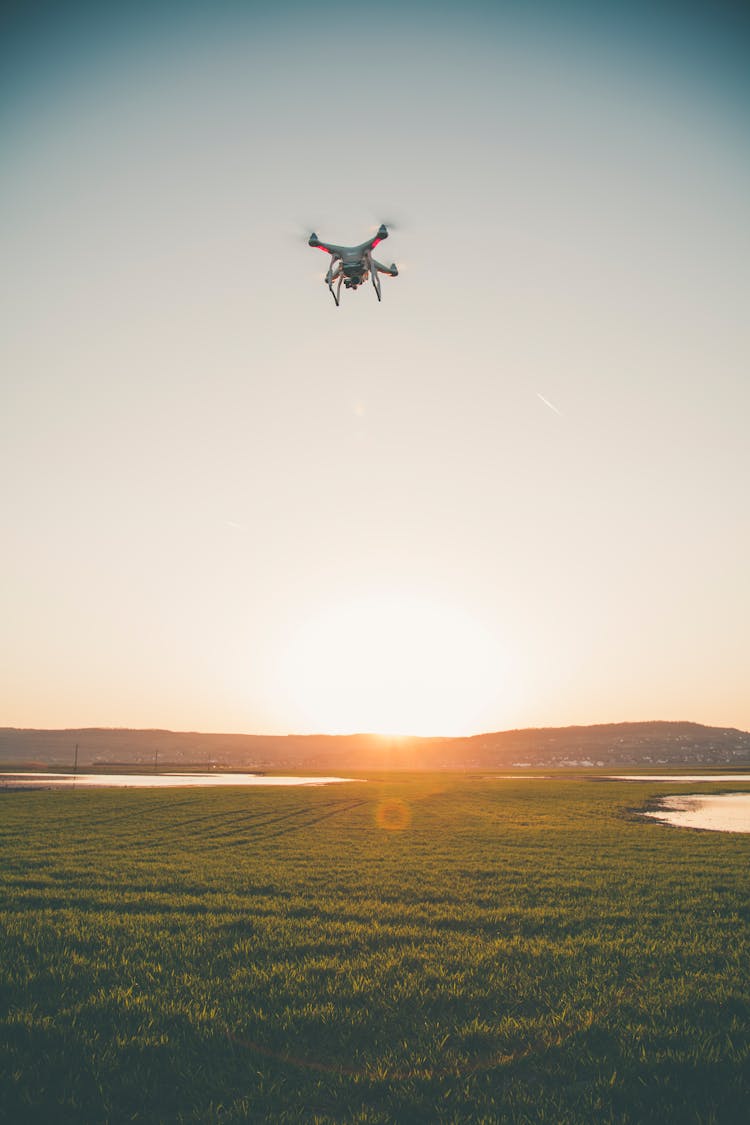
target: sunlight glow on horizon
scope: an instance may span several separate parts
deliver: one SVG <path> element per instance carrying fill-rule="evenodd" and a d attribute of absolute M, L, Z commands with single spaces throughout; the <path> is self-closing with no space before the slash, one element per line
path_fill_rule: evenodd
<path fill-rule="evenodd" d="M 513 690 L 508 657 L 494 638 L 464 611 L 439 601 L 431 601 L 420 594 L 390 591 L 339 600 L 311 615 L 290 637 L 280 677 L 287 686 L 290 708 L 299 715 L 299 723 L 306 729 L 335 734 L 363 732 L 394 738 L 409 736 L 457 736 L 481 732 L 492 714 L 502 710 L 502 700 Z"/>

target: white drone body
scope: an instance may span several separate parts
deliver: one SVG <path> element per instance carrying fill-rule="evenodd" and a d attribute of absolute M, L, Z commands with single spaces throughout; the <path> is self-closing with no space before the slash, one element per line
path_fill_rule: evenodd
<path fill-rule="evenodd" d="M 398 270 L 394 262 L 388 267 L 376 261 L 372 256 L 372 252 L 378 244 L 388 237 L 388 230 L 383 223 L 373 238 L 357 246 L 347 247 L 322 242 L 315 233 L 311 234 L 308 245 L 320 249 L 332 256 L 325 280 L 338 308 L 342 282 L 347 289 L 356 289 L 371 276 L 374 289 L 379 301 L 381 300 L 381 288 L 378 274 L 382 273 L 392 277 L 398 276 Z"/>

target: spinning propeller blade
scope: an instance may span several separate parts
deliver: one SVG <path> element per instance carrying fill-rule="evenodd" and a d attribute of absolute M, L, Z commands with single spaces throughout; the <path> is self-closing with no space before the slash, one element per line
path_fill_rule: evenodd
<path fill-rule="evenodd" d="M 379 208 L 372 208 L 371 213 L 378 223 L 373 223 L 372 230 L 373 234 L 381 223 L 386 226 L 389 232 L 403 231 L 413 224 L 403 216 L 394 216 L 392 211 L 387 207 L 382 210 Z M 385 215 L 391 217 L 382 217 L 385 210 Z"/>

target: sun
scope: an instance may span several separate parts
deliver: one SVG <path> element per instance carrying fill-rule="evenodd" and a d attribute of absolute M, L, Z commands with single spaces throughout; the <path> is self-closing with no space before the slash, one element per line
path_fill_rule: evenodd
<path fill-rule="evenodd" d="M 461 608 L 416 594 L 388 592 L 356 597 L 324 606 L 300 623 L 289 640 L 284 657 L 283 676 L 295 718 L 296 729 L 329 733 L 365 732 L 407 735 L 457 735 L 475 733 L 496 709 L 507 688 L 507 655 L 482 623 Z"/>

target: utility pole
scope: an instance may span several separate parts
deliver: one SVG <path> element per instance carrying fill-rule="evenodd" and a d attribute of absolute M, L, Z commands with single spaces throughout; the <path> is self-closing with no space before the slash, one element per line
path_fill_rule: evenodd
<path fill-rule="evenodd" d="M 154 759 L 154 772 L 156 773 L 158 770 L 158 748 L 159 747 L 155 748 Z"/>
<path fill-rule="evenodd" d="M 74 775 L 77 775 L 78 758 L 78 754 L 79 746 L 77 742 L 75 745 L 74 772 Z"/>

